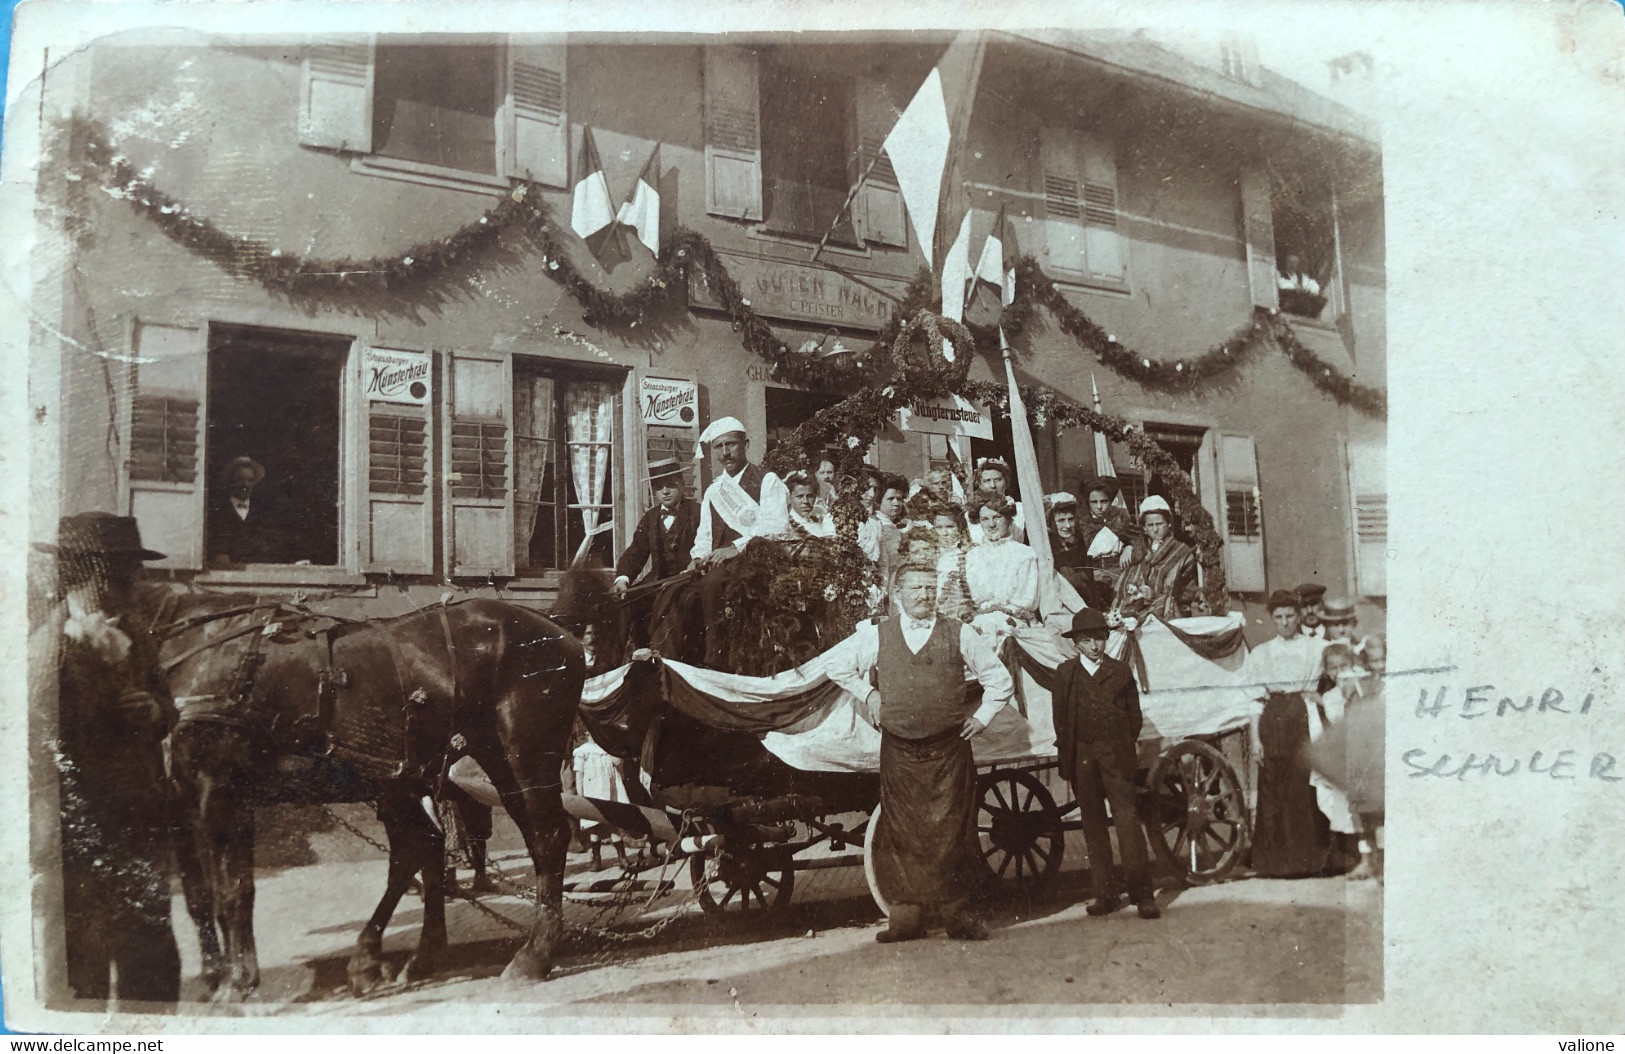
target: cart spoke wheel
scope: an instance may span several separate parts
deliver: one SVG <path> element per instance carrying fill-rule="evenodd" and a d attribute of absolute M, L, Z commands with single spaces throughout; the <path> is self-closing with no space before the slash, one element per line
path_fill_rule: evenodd
<path fill-rule="evenodd" d="M 1053 797 L 1039 779 L 1027 772 L 991 772 L 979 779 L 979 804 L 976 827 L 983 862 L 989 877 L 998 882 L 1005 882 L 1021 892 L 1031 893 L 1045 888 L 1058 874 L 1064 848 L 1064 833 Z"/>
<path fill-rule="evenodd" d="M 794 878 L 793 864 L 788 854 L 771 849 L 752 847 L 723 855 L 708 881 L 706 875 L 706 859 L 701 856 L 690 857 L 690 877 L 698 892 L 698 900 L 706 913 L 720 916 L 777 914 L 788 908 L 793 890 Z"/>
<path fill-rule="evenodd" d="M 1251 841 L 1242 783 L 1228 760 L 1207 742 L 1187 739 L 1174 745 L 1157 760 L 1147 783 L 1151 806 L 1145 812 L 1150 845 L 1161 863 L 1187 885 L 1217 882 L 1229 876 L 1240 864 Z"/>

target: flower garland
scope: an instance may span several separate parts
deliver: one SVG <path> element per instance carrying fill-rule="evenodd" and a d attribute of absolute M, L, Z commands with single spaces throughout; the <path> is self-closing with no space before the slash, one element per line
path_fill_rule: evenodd
<path fill-rule="evenodd" d="M 167 237 L 236 276 L 254 279 L 270 290 L 296 300 L 356 300 L 370 293 L 396 297 L 396 310 L 414 310 L 422 299 L 446 299 L 460 271 L 496 262 L 501 252 L 539 252 L 546 274 L 578 300 L 589 325 L 631 329 L 660 322 L 681 308 L 690 273 L 721 306 L 747 350 L 767 362 L 772 379 L 809 388 L 836 391 L 887 381 L 897 363 L 898 337 L 906 326 L 923 326 L 919 312 L 937 309 L 935 284 L 923 269 L 905 291 L 890 321 L 866 349 L 829 359 L 814 358 L 780 339 L 752 306 L 709 241 L 698 232 L 678 227 L 640 286 L 622 295 L 601 290 L 571 259 L 576 240 L 556 222 L 538 184 L 519 182 L 497 205 L 444 238 L 417 244 L 392 257 L 321 259 L 287 253 L 258 240 L 229 234 L 152 184 L 112 148 L 101 125 L 77 115 L 68 121 L 65 137 L 81 144 L 78 163 L 70 167 L 70 181 L 93 181 L 146 216 Z M 1053 315 L 1062 331 L 1115 372 L 1151 390 L 1186 396 L 1237 383 L 1241 366 L 1270 340 L 1320 389 L 1339 402 L 1379 418 L 1387 413 L 1384 393 L 1346 377 L 1301 343 L 1285 318 L 1261 309 L 1238 333 L 1202 355 L 1178 359 L 1153 358 L 1123 346 L 1067 299 L 1030 255 L 1016 262 L 1018 297 L 1002 311 L 999 324 L 1011 338 L 1027 329 L 1041 305 Z M 956 347 L 997 349 L 997 326 L 962 326 L 971 339 L 950 336 Z M 932 350 L 940 350 L 941 326 L 931 331 Z"/>
<path fill-rule="evenodd" d="M 848 537 L 805 539 L 791 544 L 749 543 L 741 554 L 722 565 L 728 578 L 723 591 L 724 609 L 719 630 L 726 645 L 723 667 L 733 673 L 765 677 L 804 662 L 851 634 L 858 621 L 868 616 L 871 590 L 879 584 L 876 568 Z"/>

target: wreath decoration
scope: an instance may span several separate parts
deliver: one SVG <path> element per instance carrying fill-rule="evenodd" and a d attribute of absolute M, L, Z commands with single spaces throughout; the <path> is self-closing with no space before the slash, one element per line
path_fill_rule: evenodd
<path fill-rule="evenodd" d="M 966 379 L 977 344 L 969 329 L 960 322 L 939 315 L 925 308 L 919 308 L 902 327 L 892 345 L 892 360 L 896 369 L 895 383 L 914 393 L 924 396 L 942 395 L 953 391 Z M 947 342 L 952 342 L 955 352 L 951 360 L 947 354 Z"/>

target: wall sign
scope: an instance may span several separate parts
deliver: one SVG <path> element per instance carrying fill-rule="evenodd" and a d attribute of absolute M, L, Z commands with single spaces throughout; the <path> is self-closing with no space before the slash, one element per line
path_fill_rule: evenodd
<path fill-rule="evenodd" d="M 899 426 L 906 431 L 954 436 L 967 436 L 984 440 L 993 439 L 991 416 L 987 408 L 954 395 L 941 398 L 917 401 L 910 406 L 899 409 Z"/>
<path fill-rule="evenodd" d="M 762 316 L 790 319 L 860 330 L 878 331 L 889 321 L 908 284 L 898 279 L 864 275 L 861 283 L 826 268 L 720 252 L 754 310 Z M 722 307 L 696 277 L 690 280 L 691 304 L 716 309 Z"/>
<path fill-rule="evenodd" d="M 416 405 L 426 405 L 429 401 L 431 381 L 431 354 L 369 347 L 365 351 L 363 362 L 363 385 L 368 401 Z"/>
<path fill-rule="evenodd" d="M 646 377 L 641 380 L 640 401 L 643 423 L 653 425 L 694 429 L 697 425 L 698 390 L 696 382 Z"/>

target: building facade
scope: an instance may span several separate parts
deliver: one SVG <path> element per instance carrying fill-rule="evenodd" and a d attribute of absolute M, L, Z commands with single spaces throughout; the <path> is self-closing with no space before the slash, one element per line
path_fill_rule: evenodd
<path fill-rule="evenodd" d="M 565 226 L 589 128 L 614 201 L 625 199 L 656 148 L 662 226 L 701 233 L 784 344 L 818 354 L 866 347 L 924 262 L 881 142 L 948 38 L 803 35 L 647 42 L 602 37 L 103 42 L 54 69 L 44 95 L 49 149 L 40 232 L 62 246 L 61 265 L 36 274 L 35 463 L 59 468 L 60 484 L 36 490 L 36 535 L 45 537 L 58 514 L 98 508 L 135 514 L 167 574 L 217 587 L 349 597 L 358 612 L 387 615 L 451 592 L 493 593 L 546 607 L 564 568 L 584 553 L 612 562 L 650 499 L 646 464 L 655 457 L 692 458 L 699 426 L 726 413 L 749 425 L 754 459 L 775 436 L 848 393 L 807 391 L 776 381 L 699 282 L 687 290 L 687 310 L 622 331 L 596 327 L 541 254 L 507 250 L 472 260 L 416 299 L 367 291 L 318 299 L 271 287 L 159 232 L 150 216 L 102 188 L 62 184 L 90 121 L 129 167 L 219 229 L 302 257 L 388 261 L 469 225 L 529 177 Z M 1256 306 L 1279 309 L 1280 264 L 1290 255 L 1316 277 L 1323 304 L 1290 304 L 1299 339 L 1340 372 L 1379 387 L 1385 375 L 1381 158 L 1375 134 L 1350 112 L 1275 76 L 1229 44 L 1210 68 L 1134 35 L 992 34 L 979 75 L 967 138 L 974 248 L 1002 210 L 1018 252 L 1032 254 L 1073 303 L 1125 345 L 1155 359 L 1197 355 L 1247 325 Z M 1026 380 L 1140 423 L 1176 457 L 1224 533 L 1230 589 L 1255 614 L 1266 590 L 1313 580 L 1360 599 L 1363 625 L 1382 628 L 1386 542 L 1383 423 L 1330 400 L 1280 354 L 1262 354 L 1227 388 L 1176 397 L 1151 392 L 1103 367 L 1051 323 L 1026 334 L 1018 368 Z M 221 550 L 228 475 L 242 456 L 265 468 L 254 499 L 277 518 L 251 561 Z M 648 278 L 649 256 L 635 241 L 571 242 L 571 260 L 602 290 L 626 292 Z M 1096 470 L 1092 436 L 1034 423 L 1045 489 L 1071 489 Z M 892 429 L 873 448 L 878 465 L 912 478 L 947 460 L 946 438 Z M 1133 495 L 1160 488 L 1119 452 L 1115 467 Z M 969 442 L 964 457 L 1001 450 L 1009 430 L 996 424 L 994 440 Z M 990 358 L 973 364 L 972 377 L 1003 378 Z"/>

